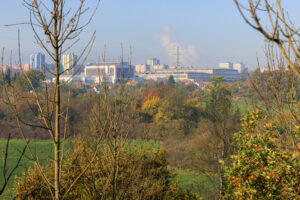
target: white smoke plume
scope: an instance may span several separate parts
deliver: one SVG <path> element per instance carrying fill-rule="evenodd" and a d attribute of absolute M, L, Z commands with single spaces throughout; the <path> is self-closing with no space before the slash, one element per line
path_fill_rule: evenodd
<path fill-rule="evenodd" d="M 175 63 L 177 58 L 178 57 L 176 57 L 178 45 L 180 48 L 180 54 L 184 54 L 180 57 L 181 63 L 181 65 L 185 65 L 194 63 L 197 59 L 198 58 L 197 47 L 194 45 L 183 46 L 180 42 L 175 42 L 172 37 L 171 32 L 171 27 L 169 26 L 164 26 L 162 31 L 159 35 L 158 33 L 158 38 L 162 47 L 164 50 L 169 60 Z"/>

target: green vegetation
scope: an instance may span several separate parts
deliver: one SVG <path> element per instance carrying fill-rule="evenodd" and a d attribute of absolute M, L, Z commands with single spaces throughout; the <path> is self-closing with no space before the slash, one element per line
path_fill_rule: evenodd
<path fill-rule="evenodd" d="M 208 177 L 202 173 L 192 170 L 174 170 L 177 175 L 176 179 L 178 179 L 178 183 L 181 188 L 186 191 L 190 191 L 198 194 L 202 197 L 204 198 L 208 196 L 214 190 L 214 186 L 209 177 Z"/>
<path fill-rule="evenodd" d="M 203 90 L 196 89 L 179 82 L 173 85 L 169 79 L 161 82 L 146 83 L 135 86 L 126 86 L 126 95 L 122 100 L 118 97 L 120 86 L 114 86 L 107 91 L 110 100 L 106 101 L 102 93 L 97 95 L 88 87 L 81 85 L 67 85 L 62 88 L 62 97 L 67 100 L 69 91 L 71 97 L 69 105 L 63 105 L 63 112 L 68 110 L 69 114 L 68 121 L 69 132 L 76 137 L 81 135 L 93 145 L 102 134 L 107 134 L 112 138 L 105 138 L 111 141 L 110 148 L 114 149 L 116 141 L 116 148 L 128 148 L 140 151 L 146 148 L 155 150 L 162 149 L 166 151 L 166 161 L 169 169 L 181 169 L 171 171 L 177 173 L 178 187 L 174 185 L 180 191 L 197 193 L 204 199 L 218 199 L 221 195 L 221 188 L 227 187 L 227 178 L 222 176 L 224 166 L 229 166 L 233 161 L 229 158 L 237 153 L 237 144 L 233 137 L 234 133 L 241 131 L 240 117 L 249 111 L 257 107 L 269 116 L 268 119 L 275 123 L 280 134 L 279 138 L 280 150 L 287 146 L 294 150 L 295 146 L 293 140 L 295 132 L 294 128 L 297 122 L 294 118 L 298 116 L 299 109 L 297 104 L 285 102 L 286 98 L 282 95 L 283 101 L 274 103 L 271 94 L 265 98 L 272 103 L 262 101 L 247 83 L 231 84 L 227 83 L 220 77 L 215 77 L 210 85 Z M 31 146 L 43 166 L 51 164 L 53 149 L 51 141 L 47 140 L 32 140 Z M 21 99 L 16 104 L 24 121 L 38 123 L 37 114 L 30 111 L 31 107 L 37 111 L 35 103 L 29 106 L 27 102 Z M 19 155 L 17 149 L 21 150 L 25 142 L 14 140 L 11 143 L 8 161 L 11 167 Z M 28 167 L 34 167 L 33 162 L 27 152 L 15 174 L 19 176 L 28 171 Z M 14 116 L 4 104 L 0 104 L 2 122 L 13 124 Z M 30 138 L 47 138 L 41 130 L 31 127 L 23 129 Z M 7 198 L 13 193 L 13 178 L 3 196 Z M 111 129 L 106 124 L 106 120 L 110 121 L 117 130 Z M 0 141 L 0 151 L 4 151 L 5 141 Z M 240 93 L 247 93 L 249 96 L 244 96 Z M 266 87 L 263 82 L 260 87 Z M 270 104 L 273 110 L 269 111 Z M 42 94 L 43 90 L 37 93 Z M 277 108 L 282 109 L 277 112 Z M 118 119 L 118 113 L 121 113 Z M 113 172 L 109 170 L 108 174 Z"/>
<path fill-rule="evenodd" d="M 30 71 L 20 75 L 16 78 L 15 83 L 16 85 L 25 89 L 26 90 L 32 90 L 32 87 L 36 90 L 40 89 L 41 88 L 41 84 L 44 79 L 45 81 L 45 77 L 44 74 L 40 71 L 36 70 L 32 70 Z M 32 85 L 31 86 L 27 80 L 28 79 L 29 79 Z"/>
<path fill-rule="evenodd" d="M 119 149 L 118 170 L 118 187 L 117 196 L 121 195 L 126 199 L 194 199 L 198 199 L 196 194 L 180 189 L 173 177 L 173 173 L 168 169 L 164 151 L 158 148 L 153 148 L 153 143 L 147 142 L 130 142 L 130 146 Z M 96 158 L 92 163 L 86 173 L 81 176 L 79 184 L 74 185 L 75 189 L 68 193 L 66 199 L 96 199 L 100 198 L 111 199 L 113 182 L 110 176 L 114 163 L 112 158 L 114 155 L 109 146 L 104 145 L 100 152 L 96 154 Z M 71 147 L 71 151 L 67 151 L 65 161 L 62 166 L 69 171 L 62 174 L 62 182 L 67 185 L 71 184 L 73 180 L 72 177 L 75 177 L 83 171 L 93 157 L 93 151 L 89 144 L 79 137 Z M 36 164 L 28 170 L 24 170 L 21 177 L 15 179 L 15 187 L 17 199 L 21 199 L 29 194 L 28 199 L 47 199 L 51 198 L 48 190 L 44 185 L 43 180 L 40 176 Z M 51 162 L 42 168 L 50 180 L 54 177 L 50 170 L 53 168 L 53 163 Z M 84 186 L 94 184 L 94 187 L 86 187 Z M 48 140 L 44 145 L 51 144 Z M 159 144 L 154 146 L 159 148 Z M 147 147 L 142 147 L 143 144 Z"/>
<path fill-rule="evenodd" d="M 157 149 L 161 148 L 161 144 L 160 142 L 156 142 L 139 140 L 133 140 L 126 142 L 127 143 L 123 146 L 126 147 L 127 147 L 128 144 L 131 147 L 135 147 L 140 149 L 142 148 Z"/>
<path fill-rule="evenodd" d="M 198 174 L 188 170 L 176 170 L 174 171 L 178 176 L 174 179 L 178 179 L 178 186 L 184 190 L 184 191 L 199 192 L 199 188 L 195 187 L 199 184 L 199 181 L 204 182 L 208 181 L 202 176 Z M 33 151 L 34 155 L 37 155 L 40 162 L 42 166 L 46 166 L 52 159 L 53 147 L 51 140 L 33 140 L 30 142 L 30 146 Z M 13 165 L 17 160 L 19 156 L 19 150 L 20 152 L 26 143 L 22 140 L 10 140 L 9 153 L 7 169 L 12 169 Z M 34 167 L 34 162 L 31 158 L 30 154 L 27 150 L 25 156 L 23 158 L 19 168 L 15 171 L 14 176 L 19 177 L 30 168 Z M 131 148 L 134 147 L 138 149 L 158 149 L 161 147 L 161 143 L 146 141 L 136 140 L 138 141 L 130 141 L 126 144 L 130 144 Z M 9 185 L 2 197 L 5 199 L 9 199 L 10 197 L 14 196 L 14 192 L 13 187 L 15 179 L 14 178 L 9 181 Z M 0 150 L 1 148 L 0 154 L 2 155 L 4 152 L 6 141 L 4 140 L 0 140 Z M 4 183 L 2 179 L 0 181 L 0 185 Z M 205 187 L 212 187 L 209 183 Z M 2 171 L 2 164 L 0 167 L 0 171 Z M 69 146 L 68 142 L 66 146 Z"/>
<path fill-rule="evenodd" d="M 249 106 L 251 106 L 246 104 L 248 103 L 241 101 L 234 101 L 232 102 L 233 106 L 235 106 L 239 109 L 242 114 L 244 114 L 248 112 L 249 110 Z"/>
<path fill-rule="evenodd" d="M 50 155 L 53 155 L 53 145 L 51 145 L 51 141 L 47 140 L 34 140 L 30 142 L 30 146 L 32 150 L 34 155 L 37 155 L 39 160 L 42 165 L 46 165 L 48 161 L 52 159 Z M 25 144 L 26 143 L 22 140 L 11 140 L 10 142 L 8 159 L 7 164 L 7 169 L 10 170 L 14 165 L 19 157 L 20 153 L 21 152 Z M 21 176 L 22 172 L 27 171 L 28 167 L 33 167 L 34 163 L 34 162 L 31 158 L 30 154 L 27 150 L 25 155 L 22 160 L 20 165 L 15 172 L 13 176 Z M 8 187 L 9 189 L 4 192 L 4 197 L 9 197 L 9 194 L 13 193 L 12 188 L 14 182 L 14 178 L 13 178 L 9 181 L 9 185 Z M 0 140 L 0 155 L 3 155 L 4 153 L 6 142 L 5 140 Z M 2 160 L 1 159 L 0 170 L 2 173 L 3 164 Z M 3 183 L 3 179 L 1 177 L 0 181 L 0 185 L 4 184 Z"/>
<path fill-rule="evenodd" d="M 10 65 L 0 79 L 0 138 L 9 138 L 10 145 L 7 152 L 4 139 L 0 141 L 0 169 L 1 199 L 42 199 L 80 199 L 95 200 L 102 199 L 169 200 L 228 199 L 278 200 L 283 199 L 299 199 L 300 171 L 299 153 L 300 147 L 300 86 L 298 29 L 291 25 L 279 0 L 273 5 L 266 0 L 264 4 L 250 0 L 242 6 L 238 0 L 234 0 L 247 23 L 260 32 L 270 41 L 276 43 L 279 49 L 268 43 L 265 48 L 266 64 L 268 70 L 257 69 L 246 78 L 244 71 L 241 82 L 226 83 L 224 76 L 213 76 L 209 84 L 199 83 L 204 80 L 184 81 L 176 81 L 172 75 L 166 80 L 141 83 L 131 86 L 134 81 L 127 84 L 121 79 L 122 84 L 109 85 L 103 84 L 95 91 L 91 88 L 96 85 L 87 85 L 80 82 L 67 84 L 60 83 L 62 54 L 74 46 L 63 46 L 74 39 L 75 44 L 81 32 L 92 20 L 94 13 L 85 25 L 80 17 L 90 9 L 84 7 L 85 1 L 79 1 L 79 8 L 67 11 L 63 0 L 45 4 L 35 0 L 24 0 L 32 15 L 31 25 L 37 24 L 42 26 L 31 26 L 42 29 L 34 31 L 37 41 L 53 59 L 55 67 L 54 83 L 43 83 L 45 76 L 41 71 L 33 70 L 17 74 Z M 10 140 L 12 134 L 14 139 L 21 138 L 16 127 L 22 130 L 22 135 L 33 139 L 20 164 L 17 161 L 26 143 L 21 140 Z M 94 43 L 94 34 L 78 57 L 76 64 L 85 63 Z M 17 176 L 3 184 L 13 166 L 18 166 L 13 176 Z M 269 16 L 270 23 L 265 25 L 259 19 L 263 12 Z M 62 150 L 61 138 L 68 138 L 66 145 Z M 77 66 L 68 66 L 67 72 L 76 71 Z M 124 61 L 123 46 L 120 61 Z M 110 74 L 112 69 L 104 70 Z"/>

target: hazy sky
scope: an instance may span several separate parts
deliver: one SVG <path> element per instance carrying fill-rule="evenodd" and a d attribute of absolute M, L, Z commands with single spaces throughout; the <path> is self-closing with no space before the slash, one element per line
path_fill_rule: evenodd
<path fill-rule="evenodd" d="M 125 57 L 129 55 L 129 48 L 131 45 L 133 52 L 133 62 L 136 64 L 141 63 L 145 63 L 146 59 L 153 57 L 160 58 L 162 63 L 171 64 L 175 63 L 176 57 L 172 55 L 176 52 L 176 46 L 180 45 L 183 56 L 182 61 L 185 65 L 205 68 L 213 66 L 217 66 L 219 62 L 231 61 L 234 62 L 244 62 L 250 68 L 256 66 L 256 60 L 257 54 L 263 60 L 262 50 L 264 43 L 264 38 L 258 33 L 250 28 L 241 18 L 234 4 L 233 0 L 103 0 L 92 22 L 86 30 L 82 33 L 80 43 L 72 50 L 77 53 L 83 48 L 84 44 L 89 38 L 94 30 L 97 30 L 96 42 L 93 50 L 89 58 L 90 61 L 97 61 L 99 56 L 103 51 L 104 44 L 107 44 L 107 58 L 111 60 L 117 59 L 121 54 L 121 42 L 124 47 Z M 11 24 L 29 21 L 29 12 L 22 4 L 22 0 L 1 0 L 0 15 L 0 48 L 5 47 L 6 51 L 13 50 L 15 53 L 17 49 L 17 31 L 18 27 L 5 27 L 4 24 Z M 20 28 L 22 35 L 21 41 L 22 47 L 22 57 L 24 62 L 28 62 L 30 53 L 41 51 L 36 44 L 30 26 L 21 25 Z M 299 10 L 300 4 L 300 0 L 286 0 L 289 2 L 286 8 L 292 15 L 293 19 L 300 19 L 300 14 Z M 96 0 L 87 0 L 89 6 L 94 7 Z M 73 3 L 77 0 L 67 0 L 66 3 Z M 7 51 L 5 59 L 9 59 L 9 54 Z"/>

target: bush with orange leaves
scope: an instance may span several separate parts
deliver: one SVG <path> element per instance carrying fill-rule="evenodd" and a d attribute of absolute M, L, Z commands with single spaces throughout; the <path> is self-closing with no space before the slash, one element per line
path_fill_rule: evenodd
<path fill-rule="evenodd" d="M 224 168 L 224 175 L 226 182 L 223 192 L 223 199 L 259 199 L 263 200 L 268 199 L 272 200 L 287 199 L 300 199 L 300 164 L 299 157 L 291 152 L 283 152 L 276 144 L 276 140 L 278 136 L 276 133 L 276 126 L 272 123 L 266 123 L 262 115 L 259 111 L 255 111 L 245 116 L 243 120 L 242 130 L 234 136 L 238 149 L 237 154 L 232 156 L 232 161 L 230 165 Z M 261 122 L 264 127 L 264 133 L 256 133 L 256 129 Z"/>

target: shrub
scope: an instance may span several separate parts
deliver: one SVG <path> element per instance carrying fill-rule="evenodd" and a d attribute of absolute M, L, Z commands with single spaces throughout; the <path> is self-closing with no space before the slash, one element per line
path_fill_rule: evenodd
<path fill-rule="evenodd" d="M 197 195 L 181 190 L 174 179 L 174 174 L 168 169 L 164 151 L 157 149 L 151 149 L 133 145 L 125 145 L 118 150 L 118 156 L 117 160 L 113 158 L 114 155 L 111 150 L 109 145 L 105 144 L 101 145 L 101 151 L 97 153 L 95 158 L 92 163 L 93 153 L 93 149 L 79 139 L 75 143 L 73 149 L 69 151 L 63 163 L 63 167 L 61 179 L 62 190 L 62 194 L 65 193 L 72 183 L 81 172 L 83 172 L 87 165 L 91 163 L 89 167 L 63 199 L 112 199 L 113 193 L 113 185 L 116 184 L 117 199 L 139 199 L 144 200 L 151 199 L 176 199 L 180 200 L 189 199 L 198 199 Z M 40 175 L 38 168 L 34 167 L 23 173 L 22 177 L 17 178 L 15 182 L 15 188 L 17 199 L 22 199 L 27 196 L 27 199 L 51 199 L 50 193 L 43 179 Z M 50 181 L 53 177 L 52 171 L 53 166 L 51 162 L 43 169 L 46 173 L 47 177 Z M 114 180 L 113 169 L 115 165 L 117 169 Z"/>
<path fill-rule="evenodd" d="M 243 119 L 242 130 L 235 135 L 235 140 L 238 146 L 238 151 L 236 155 L 232 156 L 232 163 L 228 166 L 224 168 L 224 176 L 226 180 L 223 197 L 225 199 L 299 199 L 300 191 L 300 162 L 296 155 L 292 153 L 283 151 L 276 146 L 276 127 L 271 123 L 263 124 L 265 132 L 261 134 L 254 132 L 262 117 L 260 112 L 256 111 L 249 114 Z"/>

